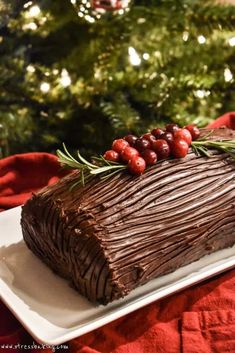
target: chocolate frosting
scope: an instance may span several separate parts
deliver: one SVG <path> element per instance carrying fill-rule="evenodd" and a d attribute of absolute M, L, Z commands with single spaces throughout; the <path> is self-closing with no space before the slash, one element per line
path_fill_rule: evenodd
<path fill-rule="evenodd" d="M 183 159 L 171 159 L 157 163 L 140 176 L 132 176 L 124 172 L 105 180 L 97 178 L 90 181 L 83 187 L 79 186 L 70 190 L 79 175 L 75 172 L 53 185 L 45 188 L 33 196 L 23 207 L 21 220 L 24 239 L 29 248 L 58 274 L 70 280 L 75 288 L 91 301 L 105 304 L 128 294 L 131 290 L 155 277 L 171 272 L 216 250 L 232 246 L 235 242 L 235 164 L 229 155 L 212 150 L 212 158 L 197 156 L 192 151 Z M 235 139 L 235 132 L 225 128 L 214 130 L 209 139 Z M 208 133 L 208 130 L 202 130 L 202 135 Z"/>

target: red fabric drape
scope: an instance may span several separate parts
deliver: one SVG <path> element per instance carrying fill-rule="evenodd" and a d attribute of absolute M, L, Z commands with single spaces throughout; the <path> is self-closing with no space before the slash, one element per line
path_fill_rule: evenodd
<path fill-rule="evenodd" d="M 180 353 L 235 353 L 235 269 L 183 291 L 170 297 L 156 302 L 90 333 L 66 343 L 69 350 L 59 349 L 56 351 L 67 351 L 73 353 Z M 56 181 L 64 175 L 58 164 L 55 156 L 44 153 L 30 153 L 13 156 L 0 160 L 0 209 L 4 210 L 22 204 L 30 196 L 32 192 Z M 31 345 L 34 341 L 5 306 L 0 301 L 0 353 L 16 353 L 24 351 L 30 352 L 52 352 L 51 348 L 29 349 L 20 348 L 19 344 Z M 212 128 L 224 125 L 235 129 L 235 113 L 227 113 L 208 126 Z M 15 344 L 17 348 L 4 348 L 2 344 Z"/>

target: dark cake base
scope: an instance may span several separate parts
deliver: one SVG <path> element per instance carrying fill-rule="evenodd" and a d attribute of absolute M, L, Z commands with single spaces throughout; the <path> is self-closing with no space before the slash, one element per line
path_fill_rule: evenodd
<path fill-rule="evenodd" d="M 184 159 L 164 161 L 149 169 L 141 177 L 134 177 L 124 173 L 107 180 L 94 179 L 83 188 L 79 187 L 70 192 L 70 187 L 78 178 L 77 172 L 66 177 L 56 184 L 48 187 L 36 194 L 22 208 L 22 226 L 24 239 L 31 250 L 57 273 L 71 281 L 77 290 L 91 301 L 105 304 L 126 295 L 133 289 L 156 277 L 173 271 L 180 267 L 197 260 L 207 254 L 235 244 L 235 164 L 228 155 L 215 152 L 212 158 L 198 157 L 191 153 Z M 225 129 L 218 129 L 211 138 L 235 138 L 235 133 Z"/>

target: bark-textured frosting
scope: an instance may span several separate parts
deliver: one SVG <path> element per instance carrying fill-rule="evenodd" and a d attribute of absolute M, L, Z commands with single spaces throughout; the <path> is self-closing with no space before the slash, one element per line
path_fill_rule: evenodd
<path fill-rule="evenodd" d="M 84 187 L 77 187 L 70 191 L 70 187 L 78 178 L 77 171 L 64 178 L 56 184 L 45 188 L 34 196 L 22 208 L 22 222 L 23 236 L 28 247 L 57 273 L 69 279 L 80 293 L 95 302 L 106 303 L 124 296 L 136 287 L 160 275 L 168 273 L 205 255 L 219 249 L 232 246 L 235 242 L 235 164 L 229 156 L 215 151 L 212 158 L 200 157 L 191 152 L 185 159 L 164 161 L 149 169 L 140 178 L 123 173 L 106 180 L 94 179 Z M 235 133 L 227 129 L 217 129 L 210 138 L 224 138 L 235 139 Z"/>

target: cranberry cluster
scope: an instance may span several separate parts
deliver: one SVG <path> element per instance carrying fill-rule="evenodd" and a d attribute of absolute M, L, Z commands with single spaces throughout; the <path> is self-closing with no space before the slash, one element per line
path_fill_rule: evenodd
<path fill-rule="evenodd" d="M 159 160 L 165 159 L 171 156 L 175 158 L 182 158 L 186 156 L 192 141 L 198 139 L 200 135 L 200 132 L 196 125 L 189 125 L 181 129 L 177 124 L 167 124 L 164 130 L 160 128 L 156 128 L 140 137 L 132 135 L 128 135 L 121 139 L 113 140 L 112 149 L 105 152 L 104 157 L 107 160 L 115 162 L 123 162 L 127 164 L 129 172 L 135 175 L 139 175 L 143 173 L 147 166 L 152 166 Z"/>

